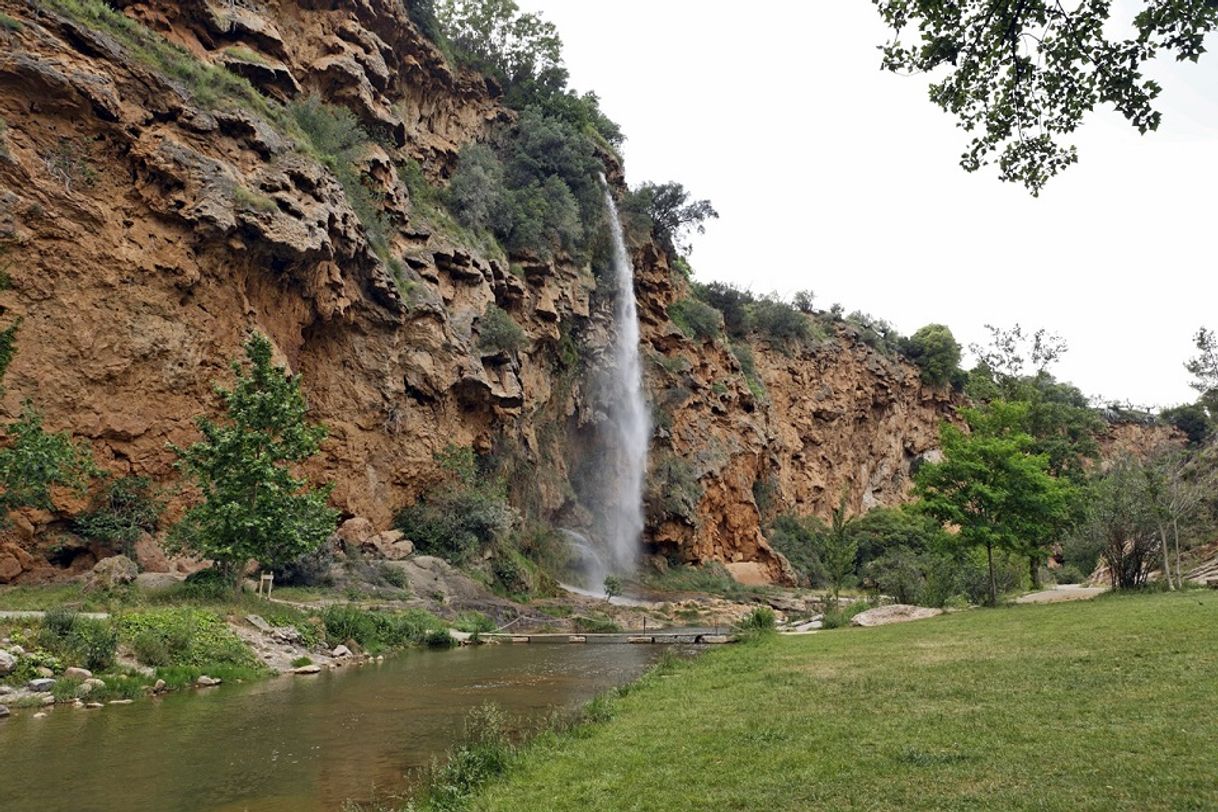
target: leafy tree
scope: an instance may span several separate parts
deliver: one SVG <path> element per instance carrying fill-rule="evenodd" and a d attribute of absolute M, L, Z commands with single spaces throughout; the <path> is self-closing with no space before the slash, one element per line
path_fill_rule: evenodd
<path fill-rule="evenodd" d="M 1205 407 L 1199 403 L 1193 403 L 1166 409 L 1161 412 L 1161 417 L 1177 429 L 1186 435 L 1191 446 L 1200 446 L 1210 434 L 1213 426 L 1209 415 Z"/>
<path fill-rule="evenodd" d="M 681 299 L 671 304 L 668 308 L 669 317 L 687 337 L 704 341 L 716 339 L 720 334 L 724 327 L 722 314 L 715 308 L 696 299 Z"/>
<path fill-rule="evenodd" d="M 1191 386 L 1202 394 L 1203 398 L 1218 391 L 1218 334 L 1202 326 L 1195 335 L 1194 342 L 1199 354 L 1186 362 L 1186 369 L 1195 377 Z"/>
<path fill-rule="evenodd" d="M 687 255 L 691 249 L 687 237 L 691 231 L 701 234 L 705 232 L 705 222 L 720 217 L 709 200 L 690 200 L 690 193 L 680 183 L 672 182 L 658 184 L 647 182 L 636 188 L 632 193 L 636 200 L 634 206 L 646 212 L 652 224 L 652 232 L 655 239 L 671 255 Z"/>
<path fill-rule="evenodd" d="M 819 558 L 819 540 L 828 530 L 824 523 L 815 516 L 800 517 L 791 515 L 782 515 L 775 519 L 768 535 L 768 540 L 773 548 L 784 556 L 798 575 L 801 582 L 810 586 L 824 579 L 824 571 Z"/>
<path fill-rule="evenodd" d="M 186 548 L 214 561 L 217 569 L 235 584 L 246 561 L 252 558 L 269 567 L 286 564 L 318 549 L 335 529 L 338 513 L 326 505 L 331 487 L 309 488 L 307 480 L 292 475 L 291 468 L 315 455 L 326 434 L 325 427 L 307 422 L 307 404 L 300 390 L 300 379 L 272 363 L 270 340 L 256 332 L 243 344 L 249 371 L 237 360 L 231 365 L 237 382 L 231 390 L 217 389 L 226 409 L 226 418 L 221 424 L 201 416 L 195 421 L 204 438 L 187 448 L 174 447 L 180 468 L 193 480 L 204 501 L 190 508 L 169 535 L 172 546 Z"/>
<path fill-rule="evenodd" d="M 814 304 L 815 298 L 813 290 L 801 290 L 794 293 L 792 299 L 793 306 L 802 313 L 809 315 L 813 314 L 815 310 Z"/>
<path fill-rule="evenodd" d="M 12 511 L 26 507 L 54 511 L 52 487 L 61 486 L 82 490 L 96 470 L 87 446 L 74 444 L 68 432 L 48 433 L 44 428 L 41 414 L 28 399 L 23 405 L 20 418 L 4 427 L 9 442 L 0 452 L 0 505 L 6 517 Z"/>
<path fill-rule="evenodd" d="M 1136 588 L 1144 585 L 1153 568 L 1154 554 L 1158 543 L 1153 511 L 1146 493 L 1146 481 L 1137 460 L 1127 454 L 1113 461 L 1108 470 L 1091 482 L 1087 495 L 1087 515 L 1081 533 L 1097 542 L 1114 588 Z"/>
<path fill-rule="evenodd" d="M 874 0 L 893 37 L 883 46 L 882 67 L 895 72 L 943 76 L 931 84 L 930 100 L 958 118 L 961 128 L 975 134 L 960 162 L 968 172 L 997 161 L 1001 179 L 1024 184 L 1035 196 L 1050 178 L 1078 160 L 1075 148 L 1062 142 L 1096 106 L 1111 105 L 1142 134 L 1158 128 L 1162 115 L 1153 107 L 1161 87 L 1143 74 L 1145 65 L 1159 55 L 1195 62 L 1204 51 L 1204 36 L 1218 24 L 1218 5 L 1208 0 L 1141 0 L 1115 8 L 1137 8 L 1131 20 L 1115 16 L 1111 0 L 1088 0 L 1065 4 L 1052 0 L 964 0 Z M 1132 22 L 1132 35 L 1123 33 Z"/>
<path fill-rule="evenodd" d="M 606 597 L 606 601 L 611 601 L 613 597 L 619 596 L 622 592 L 623 585 L 620 577 L 613 575 L 608 575 L 604 580 L 603 585 L 603 589 Z"/>
<path fill-rule="evenodd" d="M 809 318 L 775 294 L 760 297 L 749 307 L 750 321 L 754 328 L 760 333 L 778 341 L 802 340 L 808 338 L 810 334 Z"/>
<path fill-rule="evenodd" d="M 842 589 L 853 576 L 858 545 L 849 532 L 851 521 L 846 515 L 846 499 L 844 494 L 838 506 L 834 511 L 828 532 L 821 534 L 818 540 L 817 554 L 823 568 L 826 579 L 833 591 L 835 604 Z"/>
<path fill-rule="evenodd" d="M 1048 455 L 1033 453 L 1034 439 L 1019 430 L 996 431 L 983 424 L 988 418 L 974 409 L 962 411 L 972 430 L 968 434 L 950 424 L 942 428 L 943 462 L 923 465 L 915 475 L 916 492 L 921 499 L 921 509 L 942 523 L 956 527 L 959 545 L 985 549 L 990 583 L 989 604 L 996 605 L 998 596 L 994 565 L 994 550 L 1006 550 L 1022 554 L 1030 542 L 1044 540 L 1066 509 L 1066 493 L 1048 472 Z"/>
<path fill-rule="evenodd" d="M 939 324 L 930 324 L 921 328 L 904 342 L 903 353 L 920 368 L 922 378 L 926 383 L 936 386 L 944 386 L 951 382 L 958 376 L 961 353 L 961 347 L 947 326 Z"/>

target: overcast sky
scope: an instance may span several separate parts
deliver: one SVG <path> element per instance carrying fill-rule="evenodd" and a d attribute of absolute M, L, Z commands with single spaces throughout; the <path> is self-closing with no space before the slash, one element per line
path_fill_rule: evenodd
<path fill-rule="evenodd" d="M 1055 371 L 1092 394 L 1144 404 L 1173 404 L 1194 399 L 1183 364 L 1192 351 L 1191 336 L 1200 324 L 1218 325 L 1218 285 L 1212 259 L 1218 166 L 1217 59 L 1205 57 L 1199 65 L 1160 65 L 1165 120 L 1158 133 L 1141 137 L 1111 110 L 1096 114 L 1075 139 L 1081 159 L 1036 199 L 987 170 L 967 175 L 957 164 L 967 139 L 952 118 L 927 101 L 926 78 L 904 78 L 879 71 L 877 46 L 886 36 L 870 0 L 621 0 L 609 5 L 577 0 L 518 0 L 523 9 L 541 11 L 561 32 L 574 88 L 598 92 L 604 109 L 628 135 L 624 151 L 629 182 L 675 180 L 713 202 L 721 215 L 693 245 L 696 279 L 729 281 L 760 293 L 813 289 L 822 308 L 836 302 L 889 320 L 907 335 L 930 321 L 949 324 L 962 344 L 985 339 L 984 323 L 1048 328 L 1066 337 L 1071 349 Z"/>

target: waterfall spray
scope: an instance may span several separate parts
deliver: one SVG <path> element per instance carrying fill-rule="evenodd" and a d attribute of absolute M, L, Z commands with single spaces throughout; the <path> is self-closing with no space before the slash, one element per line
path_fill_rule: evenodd
<path fill-rule="evenodd" d="M 598 489 L 601 496 L 596 511 L 599 525 L 593 530 L 602 554 L 585 558 L 586 586 L 599 591 L 607 574 L 632 574 L 637 562 L 644 523 L 643 494 L 649 436 L 651 432 L 650 419 L 644 397 L 640 356 L 640 330 L 634 290 L 634 269 L 627 253 L 621 221 L 608 185 L 602 175 L 606 206 L 611 220 L 612 254 L 615 291 L 613 340 L 608 359 L 606 389 L 610 394 L 602 439 L 608 465 Z"/>

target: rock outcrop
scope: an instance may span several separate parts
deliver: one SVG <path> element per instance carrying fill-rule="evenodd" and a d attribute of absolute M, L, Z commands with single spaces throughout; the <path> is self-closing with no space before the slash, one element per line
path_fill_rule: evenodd
<path fill-rule="evenodd" d="M 271 337 L 278 361 L 301 375 L 315 418 L 329 426 L 329 437 L 307 473 L 334 484 L 333 499 L 359 543 L 390 559 L 410 555 L 409 540 L 385 534 L 394 513 L 439 479 L 436 453 L 453 444 L 510 457 L 517 499 L 546 520 L 578 523 L 584 440 L 599 421 L 596 398 L 569 357 L 573 348 L 592 365 L 608 341 L 608 303 L 590 269 L 566 258 L 504 257 L 464 243 L 410 195 L 409 165 L 435 183 L 451 174 L 459 148 L 514 117 L 485 78 L 451 68 L 396 1 L 362 0 L 351 4 L 142 0 L 118 2 L 122 15 L 78 11 L 88 4 L 0 0 L 0 10 L 15 23 L 0 27 L 0 266 L 12 284 L 0 293 L 4 324 L 22 321 L 1 407 L 12 416 L 29 397 L 44 411 L 47 427 L 87 442 L 102 469 L 175 482 L 171 446 L 195 440 L 194 417 L 220 409 L 215 389 L 251 329 Z M 650 358 L 647 381 L 658 414 L 651 467 L 684 487 L 649 501 L 648 545 L 667 560 L 728 563 L 743 577 L 782 580 L 789 574 L 762 534 L 762 514 L 790 510 L 826 515 L 844 492 L 855 511 L 902 499 L 912 465 L 935 449 L 939 422 L 952 413 L 950 397 L 923 386 L 910 365 L 882 356 L 843 328 L 811 347 L 752 346 L 764 395 L 752 392 L 728 347 L 685 339 L 667 318 L 667 307 L 687 291 L 654 244 L 634 246 L 639 301 Z M 60 494 L 61 514 L 23 513 L 0 545 L 0 583 L 87 571 L 110 551 L 73 536 L 67 517 L 83 505 L 77 495 Z M 375 139 L 359 158 L 360 185 L 379 202 L 374 223 L 325 160 L 307 145 L 281 103 L 312 98 L 346 107 Z M 491 304 L 505 309 L 526 331 L 527 348 L 490 354 L 478 346 L 479 323 Z M 143 539 L 136 554 L 149 570 L 172 570 Z M 174 494 L 167 518 L 178 516 L 190 493 Z M 621 168 L 607 155 L 607 176 L 620 182 Z"/>

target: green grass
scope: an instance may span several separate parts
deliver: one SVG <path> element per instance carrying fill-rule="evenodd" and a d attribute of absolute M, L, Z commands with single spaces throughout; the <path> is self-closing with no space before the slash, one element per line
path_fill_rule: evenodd
<path fill-rule="evenodd" d="M 1090 602 L 980 610 L 908 624 L 792 638 L 773 637 L 718 650 L 643 683 L 611 703 L 610 720 L 561 735 L 542 736 L 517 759 L 505 779 L 491 784 L 471 805 L 479 810 L 672 810 L 947 809 L 1197 809 L 1218 807 L 1218 727 L 1211 721 L 1218 698 L 1218 593 L 1208 592 L 1115 596 Z"/>

